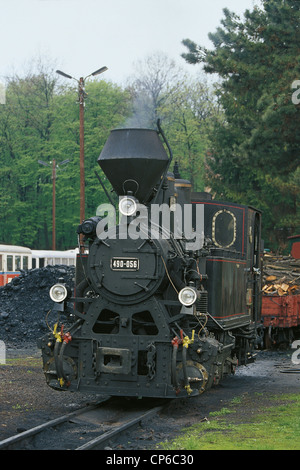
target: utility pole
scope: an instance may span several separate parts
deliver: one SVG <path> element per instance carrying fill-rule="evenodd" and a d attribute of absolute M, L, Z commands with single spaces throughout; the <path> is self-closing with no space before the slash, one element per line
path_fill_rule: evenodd
<path fill-rule="evenodd" d="M 81 76 L 79 80 L 60 70 L 56 70 L 56 73 L 66 78 L 76 80 L 78 84 L 78 93 L 79 109 L 80 131 L 80 224 L 84 221 L 85 217 L 85 176 L 84 153 L 84 111 L 86 94 L 85 91 L 85 82 L 88 77 L 98 75 L 109 69 L 105 66 L 104 66 L 84 78 Z M 83 247 L 83 236 L 81 233 L 80 238 L 80 246 Z"/>
<path fill-rule="evenodd" d="M 85 102 L 84 104 L 85 95 L 84 84 L 84 80 L 82 76 L 79 81 L 79 105 L 80 127 L 80 223 L 82 223 L 85 218 L 85 175 L 84 154 L 84 110 Z"/>
<path fill-rule="evenodd" d="M 56 221 L 55 223 L 56 215 L 56 160 L 54 159 L 52 163 L 52 175 L 53 185 L 52 206 L 52 250 L 56 251 Z"/>
<path fill-rule="evenodd" d="M 57 165 L 55 159 L 53 159 L 51 163 L 52 163 L 52 184 L 53 188 L 52 199 L 52 250 L 56 251 L 56 169 L 59 168 L 59 165 L 65 164 L 71 161 L 68 159 L 61 162 Z M 42 160 L 38 160 L 38 163 L 44 166 L 45 166 L 49 167 L 50 165 Z"/>

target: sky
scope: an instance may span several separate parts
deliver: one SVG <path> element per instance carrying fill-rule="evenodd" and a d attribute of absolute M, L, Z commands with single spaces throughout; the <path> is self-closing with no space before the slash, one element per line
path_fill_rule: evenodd
<path fill-rule="evenodd" d="M 223 16 L 222 9 L 227 8 L 242 16 L 246 9 L 252 9 L 260 0 L 0 0 L 0 81 L 4 82 L 4 77 L 25 74 L 32 60 L 39 57 L 72 76 L 77 78 L 86 76 L 103 66 L 109 67 L 102 78 L 123 85 L 135 71 L 134 64 L 157 52 L 162 52 L 188 71 L 196 68 L 185 63 L 180 54 L 187 51 L 181 43 L 183 39 L 188 38 L 203 46 L 212 47 L 207 34 L 216 30 Z"/>

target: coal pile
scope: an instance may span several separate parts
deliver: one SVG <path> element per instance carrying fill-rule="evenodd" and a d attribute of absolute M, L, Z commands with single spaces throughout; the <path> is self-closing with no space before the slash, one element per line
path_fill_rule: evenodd
<path fill-rule="evenodd" d="M 26 347 L 32 345 L 36 345 L 38 339 L 48 331 L 46 320 L 47 313 L 52 310 L 54 304 L 49 295 L 49 291 L 51 286 L 60 280 L 69 285 L 73 290 L 74 282 L 75 270 L 74 266 L 55 265 L 57 266 L 48 266 L 41 268 L 22 271 L 20 276 L 15 278 L 8 284 L 0 288 L 0 340 L 4 341 L 7 347 Z M 54 313 L 49 313 L 49 324 L 52 326 L 58 316 Z"/>

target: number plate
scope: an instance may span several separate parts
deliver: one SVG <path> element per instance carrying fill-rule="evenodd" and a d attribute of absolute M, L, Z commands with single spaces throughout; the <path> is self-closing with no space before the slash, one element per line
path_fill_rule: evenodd
<path fill-rule="evenodd" d="M 111 269 L 117 271 L 135 271 L 139 270 L 139 259 L 137 258 L 123 258 L 121 257 L 119 258 L 116 257 L 111 259 Z"/>

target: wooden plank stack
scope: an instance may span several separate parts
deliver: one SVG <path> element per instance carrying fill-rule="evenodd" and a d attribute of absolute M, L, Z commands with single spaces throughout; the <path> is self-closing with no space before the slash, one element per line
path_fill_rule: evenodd
<path fill-rule="evenodd" d="M 265 254 L 263 261 L 263 285 L 262 290 L 264 295 L 274 295 L 283 296 L 300 294 L 300 259 L 296 259 L 290 256 L 277 256 L 270 254 Z"/>

